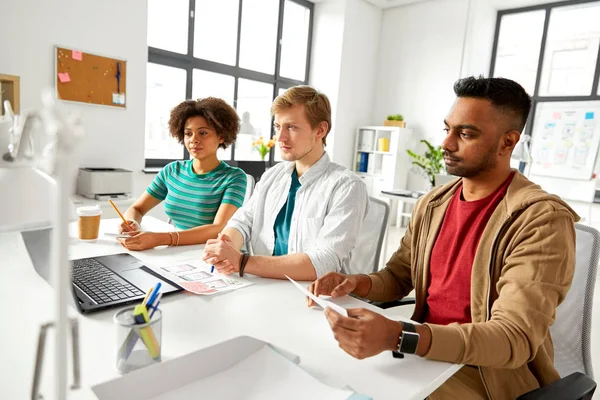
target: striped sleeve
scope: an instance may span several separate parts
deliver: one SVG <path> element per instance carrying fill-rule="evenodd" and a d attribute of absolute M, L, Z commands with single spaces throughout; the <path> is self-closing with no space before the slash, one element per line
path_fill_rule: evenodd
<path fill-rule="evenodd" d="M 168 169 L 170 169 L 170 164 L 162 168 L 151 183 L 146 190 L 148 194 L 149 194 L 155 198 L 162 201 L 166 198 L 168 191 L 166 183 L 168 173 L 169 173 Z"/>
<path fill-rule="evenodd" d="M 224 192 L 223 197 L 221 204 L 230 204 L 240 208 L 243 204 L 247 187 L 247 178 L 245 173 L 241 169 L 237 169 L 230 180 L 228 182 Z"/>

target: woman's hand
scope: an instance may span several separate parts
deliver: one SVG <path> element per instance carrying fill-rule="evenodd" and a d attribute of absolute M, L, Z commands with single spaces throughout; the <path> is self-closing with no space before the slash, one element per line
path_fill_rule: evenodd
<path fill-rule="evenodd" d="M 130 232 L 131 237 L 118 239 L 122 246 L 128 249 L 128 250 L 137 251 L 149 249 L 163 245 L 169 245 L 171 240 L 169 233 L 163 232 L 158 233 L 156 232 L 138 232 Z"/>
<path fill-rule="evenodd" d="M 139 232 L 140 230 L 140 226 L 136 221 L 132 220 L 128 220 L 129 228 L 125 222 L 123 222 L 119 225 L 118 229 L 121 234 L 125 233 L 126 234 L 130 233 Z"/>

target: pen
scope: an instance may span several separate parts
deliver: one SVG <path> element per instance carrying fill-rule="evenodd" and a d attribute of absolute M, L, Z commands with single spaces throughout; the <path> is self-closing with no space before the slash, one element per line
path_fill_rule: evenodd
<path fill-rule="evenodd" d="M 161 286 L 161 282 L 158 282 L 154 288 L 153 292 L 152 293 L 148 299 L 146 306 L 150 307 L 152 305 L 159 294 L 159 293 Z"/>
<path fill-rule="evenodd" d="M 157 297 L 155 305 L 150 308 L 152 308 L 152 312 L 150 314 L 150 318 L 151 320 L 155 312 L 160 304 L 161 298 L 163 293 L 161 292 Z"/>
<path fill-rule="evenodd" d="M 211 271 L 209 272 L 213 273 L 214 271 L 214 265 L 211 266 Z"/>
<path fill-rule="evenodd" d="M 119 210 L 111 199 L 108 199 L 109 202 L 115 210 L 119 216 L 130 230 L 132 229 L 131 226 Z"/>

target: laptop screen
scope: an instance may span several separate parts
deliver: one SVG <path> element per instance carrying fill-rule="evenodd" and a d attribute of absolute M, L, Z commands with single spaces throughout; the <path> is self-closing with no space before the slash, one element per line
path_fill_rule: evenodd
<path fill-rule="evenodd" d="M 37 273 L 50 284 L 51 282 L 50 269 L 51 260 L 50 247 L 52 232 L 52 228 L 47 228 L 45 229 L 21 232 L 21 234 L 30 258 Z"/>
<path fill-rule="evenodd" d="M 50 286 L 52 286 L 51 269 L 51 246 L 52 228 L 46 228 L 38 230 L 26 231 L 21 233 L 24 243 L 35 270 Z M 78 305 L 79 303 L 73 290 L 71 290 L 72 295 L 69 302 L 75 309 L 79 309 Z"/>

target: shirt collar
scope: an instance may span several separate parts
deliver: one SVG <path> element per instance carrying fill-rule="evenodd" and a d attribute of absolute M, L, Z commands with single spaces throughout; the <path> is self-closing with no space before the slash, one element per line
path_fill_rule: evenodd
<path fill-rule="evenodd" d="M 305 186 L 310 183 L 316 179 L 328 168 L 331 163 L 328 153 L 324 152 L 321 158 L 306 171 L 299 179 L 302 186 Z M 288 174 L 291 175 L 295 168 L 295 162 L 289 162 L 284 171 Z"/>
<path fill-rule="evenodd" d="M 321 158 L 306 171 L 299 179 L 302 186 L 306 186 L 315 180 L 328 168 L 331 163 L 330 159 L 325 151 Z"/>

